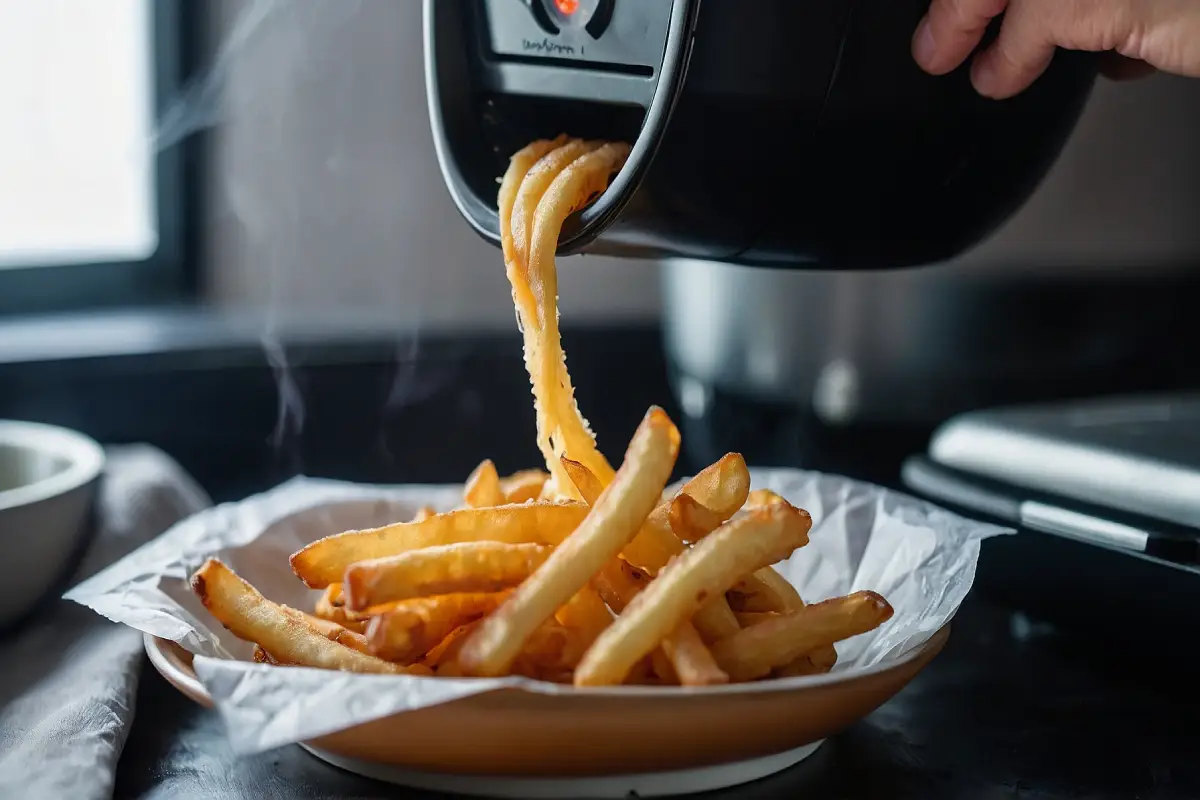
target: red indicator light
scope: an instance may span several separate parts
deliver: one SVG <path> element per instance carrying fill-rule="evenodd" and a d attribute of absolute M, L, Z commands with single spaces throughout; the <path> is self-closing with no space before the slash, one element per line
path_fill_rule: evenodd
<path fill-rule="evenodd" d="M 561 14 L 569 16 L 575 13 L 579 7 L 579 0 L 554 0 L 554 5 Z"/>

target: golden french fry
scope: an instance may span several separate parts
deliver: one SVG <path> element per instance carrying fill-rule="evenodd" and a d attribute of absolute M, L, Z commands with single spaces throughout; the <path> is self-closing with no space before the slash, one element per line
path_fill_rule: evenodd
<path fill-rule="evenodd" d="M 658 574 L 670 561 L 683 553 L 687 548 L 670 529 L 669 518 L 670 503 L 660 503 L 651 513 L 635 538 L 622 550 L 622 555 L 628 562 L 653 575 Z M 696 613 L 693 623 L 707 641 L 716 641 L 731 635 L 740 629 L 724 596 L 718 595 Z"/>
<path fill-rule="evenodd" d="M 661 641 L 661 649 L 670 666 L 670 671 L 655 670 L 661 678 L 668 678 L 683 685 L 693 686 L 718 684 L 728 682 L 728 677 L 720 669 L 692 623 L 685 621 Z M 649 577 L 634 567 L 621 560 L 617 559 L 608 563 L 594 580 L 608 605 L 620 614 L 649 581 Z M 652 660 L 658 649 L 651 653 Z"/>
<path fill-rule="evenodd" d="M 514 206 L 520 187 L 529 171 L 545 154 L 569 141 L 566 135 L 560 135 L 552 140 L 537 140 L 526 146 L 513 155 L 502 179 L 498 193 L 498 207 L 500 227 L 502 234 L 502 244 L 503 256 L 506 264 L 514 258 L 514 245 L 511 234 L 511 219 Z"/>
<path fill-rule="evenodd" d="M 557 547 L 539 569 L 515 590 L 497 610 L 471 636 L 458 657 L 470 674 L 488 676 L 500 675 L 509 667 L 533 631 L 589 582 L 633 537 L 659 497 L 678 455 L 679 432 L 662 409 L 652 408 L 634 434 L 621 469 L 578 528 Z"/>
<path fill-rule="evenodd" d="M 361 612 L 389 603 L 434 595 L 466 593 L 490 593 L 513 587 L 529 576 L 549 556 L 550 548 L 539 543 L 509 544 L 487 541 L 476 541 L 428 547 L 385 558 L 356 562 L 347 569 L 343 581 L 346 606 L 349 610 Z"/>
<path fill-rule="evenodd" d="M 308 625 L 315 631 L 329 639 L 366 654 L 371 655 L 366 638 L 362 633 L 347 628 L 335 622 L 286 606 L 280 606 L 284 613 Z"/>
<path fill-rule="evenodd" d="M 519 163 L 514 158 L 501 186 L 500 202 L 506 204 L 512 199 L 508 212 L 509 225 L 504 227 L 505 211 L 501 209 L 501 235 L 509 238 L 505 258 L 525 347 L 525 361 L 533 386 L 537 419 L 538 444 L 559 492 L 572 492 L 558 457 L 564 454 L 586 465 L 606 486 L 613 478 L 613 469 L 596 447 L 595 438 L 574 401 L 574 393 L 562 350 L 557 311 L 557 276 L 554 258 L 562 223 L 573 213 L 606 188 L 610 175 L 620 169 L 628 155 L 630 146 L 618 143 L 605 144 L 586 152 L 592 145 L 573 140 L 547 151 L 533 168 L 525 167 L 528 151 Z M 535 208 L 531 226 L 527 221 L 530 206 Z M 517 181 L 519 176 L 518 191 L 504 184 Z M 545 179 L 554 176 L 547 186 Z"/>
<path fill-rule="evenodd" d="M 740 576 L 784 558 L 806 543 L 811 520 L 807 513 L 788 507 L 771 507 L 729 522 L 674 560 L 639 594 L 588 651 L 576 672 L 575 685 L 612 685 L 621 683 L 634 663 L 652 651 L 664 638 L 714 597 L 726 591 Z"/>
<path fill-rule="evenodd" d="M 518 262 L 528 263 L 530 252 L 530 240 L 533 234 L 538 205 L 556 178 L 574 161 L 581 156 L 597 149 L 601 143 L 576 139 L 571 139 L 543 155 L 527 172 L 519 187 L 512 211 L 510 225 L 515 255 Z"/>
<path fill-rule="evenodd" d="M 728 520 L 743 507 L 748 497 L 750 484 L 750 475 L 744 459 L 739 453 L 729 453 L 691 478 L 680 490 L 680 494 L 687 494 L 724 520 Z"/>
<path fill-rule="evenodd" d="M 440 514 L 418 522 L 399 523 L 375 529 L 342 533 L 313 542 L 290 557 L 291 566 L 296 575 L 311 588 L 322 588 L 341 581 L 347 568 L 355 562 L 391 556 L 426 547 L 473 541 L 492 541 L 512 544 L 531 543 L 553 543 L 575 529 L 588 513 L 588 506 L 578 503 L 529 503 L 480 509 L 461 509 Z"/>
<path fill-rule="evenodd" d="M 585 649 L 611 624 L 613 618 L 611 613 L 600 596 L 591 585 L 585 585 L 553 614 L 562 626 L 576 631 Z"/>
<path fill-rule="evenodd" d="M 388 610 L 372 618 L 367 628 L 366 636 L 371 652 L 386 660 L 407 663 L 415 661 L 433 650 L 457 629 L 481 618 L 495 609 L 504 597 L 504 593 L 475 593 L 471 594 L 453 594 L 409 600 L 397 603 Z M 430 665 L 437 665 L 435 659 Z"/>
<path fill-rule="evenodd" d="M 304 622 L 291 615 L 280 606 L 267 600 L 253 587 L 217 559 L 209 559 L 191 577 L 191 587 L 211 614 L 238 638 L 258 644 L 268 653 L 282 662 L 298 665 L 366 673 L 406 673 L 402 667 L 355 650 L 329 639 Z"/>
<path fill-rule="evenodd" d="M 420 522 L 436 515 L 436 510 L 431 506 L 426 505 L 419 508 L 411 521 L 414 522 Z"/>
<path fill-rule="evenodd" d="M 365 621 L 357 618 L 345 609 L 341 583 L 335 583 L 329 585 L 318 599 L 314 608 L 314 616 L 335 623 L 349 630 L 361 633 L 365 630 Z"/>
<path fill-rule="evenodd" d="M 464 502 L 468 507 L 481 508 L 498 506 L 505 504 L 505 498 L 500 485 L 500 478 L 493 462 L 489 459 L 484 459 L 467 479 L 464 489 Z"/>
<path fill-rule="evenodd" d="M 689 494 L 681 493 L 670 502 L 668 518 L 671 529 L 685 543 L 694 543 L 710 533 L 725 522 L 725 518 L 709 509 Z"/>
<path fill-rule="evenodd" d="M 753 613 L 794 611 L 804 607 L 804 603 L 796 589 L 772 567 L 766 567 L 746 576 L 737 582 L 726 595 L 729 605 L 737 612 Z"/>
<path fill-rule="evenodd" d="M 440 677 L 463 677 L 467 674 L 463 671 L 460 661 L 460 655 L 462 648 L 484 621 L 481 619 L 464 626 L 460 629 L 461 633 L 456 633 L 439 655 L 434 670 L 435 674 Z"/>
<path fill-rule="evenodd" d="M 720 668 L 708 647 L 704 643 L 696 629 L 691 623 L 685 620 L 672 632 L 663 638 L 660 644 L 669 659 L 679 681 L 682 686 L 698 686 L 722 684 L 729 682 L 729 676 Z"/>
<path fill-rule="evenodd" d="M 779 617 L 779 612 L 772 611 L 762 612 L 753 611 L 747 612 L 739 611 L 734 613 L 740 627 L 746 628 L 765 621 Z"/>
<path fill-rule="evenodd" d="M 537 629 L 527 642 L 516 662 L 523 662 L 524 669 L 517 674 L 525 674 L 531 677 L 538 677 L 547 673 L 558 673 L 573 670 L 587 647 L 580 639 L 577 631 L 562 625 L 553 620 L 549 620 Z"/>
<path fill-rule="evenodd" d="M 799 677 L 826 673 L 831 669 L 832 665 L 826 668 L 819 665 L 808 655 L 802 655 L 788 663 L 771 671 L 770 677 L 779 678 Z"/>
<path fill-rule="evenodd" d="M 548 474 L 541 470 L 534 469 L 521 471 L 501 479 L 500 484 L 507 504 L 519 504 L 538 500 L 549 478 Z"/>
<path fill-rule="evenodd" d="M 655 572 L 684 550 L 684 546 L 670 530 L 669 516 L 671 501 L 660 504 L 652 511 L 636 537 L 625 549 L 623 554 L 628 561 L 643 569 Z M 716 641 L 736 633 L 739 627 L 724 597 L 717 597 L 697 614 L 694 623 L 707 641 Z M 583 465 L 565 458 L 561 460 L 565 470 L 586 503 L 593 505 L 601 490 L 598 479 Z"/>
<path fill-rule="evenodd" d="M 727 682 L 728 678 L 721 672 L 698 633 L 690 622 L 685 622 L 662 642 L 664 652 L 672 664 L 672 675 L 684 685 L 709 685 Z M 638 578 L 645 579 L 645 574 L 618 559 L 609 563 L 596 578 L 608 605 L 619 613 L 642 587 Z M 565 469 L 586 503 L 593 504 L 603 490 L 597 478 L 583 465 L 564 457 L 562 461 Z M 729 635 L 731 626 L 722 626 L 717 622 L 720 631 Z M 719 620 L 720 611 L 718 607 L 714 613 Z"/>
<path fill-rule="evenodd" d="M 590 506 L 595 504 L 602 492 L 604 487 L 594 473 L 581 463 L 563 456 L 560 460 L 568 477 L 577 490 L 584 502 Z"/>
<path fill-rule="evenodd" d="M 744 504 L 747 509 L 751 509 L 769 506 L 779 504 L 787 504 L 787 502 L 780 494 L 768 489 L 757 489 L 750 492 Z"/>
<path fill-rule="evenodd" d="M 445 655 L 450 650 L 454 643 L 467 635 L 476 627 L 479 620 L 475 619 L 455 629 L 427 652 L 418 663 L 434 670 L 445 660 Z"/>
<path fill-rule="evenodd" d="M 874 592 L 864 591 L 824 601 L 758 624 L 714 645 L 713 655 L 733 680 L 740 681 L 753 680 L 767 675 L 775 668 L 787 665 L 800 656 L 831 646 L 836 642 L 873 630 L 892 616 L 893 610 L 884 598 Z"/>
<path fill-rule="evenodd" d="M 829 644 L 794 659 L 790 662 L 773 670 L 771 674 L 775 677 L 792 677 L 796 676 L 828 673 L 837 663 L 837 653 L 833 644 Z"/>

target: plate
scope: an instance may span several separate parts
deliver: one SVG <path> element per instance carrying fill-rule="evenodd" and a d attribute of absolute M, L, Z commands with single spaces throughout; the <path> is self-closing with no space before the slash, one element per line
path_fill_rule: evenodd
<path fill-rule="evenodd" d="M 705 791 L 741 784 L 783 770 L 815 752 L 822 741 L 870 713 L 900 691 L 943 649 L 951 630 L 948 622 L 923 644 L 901 658 L 881 665 L 818 676 L 744 684 L 695 690 L 640 692 L 638 688 L 576 691 L 553 696 L 506 688 L 379 719 L 306 742 L 301 746 L 327 762 L 359 774 L 417 788 L 507 797 L 625 797 L 631 792 L 649 796 Z M 176 689 L 207 708 L 213 703 L 192 667 L 192 655 L 172 641 L 145 635 L 145 646 L 152 664 Z"/>

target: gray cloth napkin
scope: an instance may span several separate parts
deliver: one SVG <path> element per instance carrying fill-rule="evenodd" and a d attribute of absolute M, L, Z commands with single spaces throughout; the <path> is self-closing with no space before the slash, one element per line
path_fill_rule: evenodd
<path fill-rule="evenodd" d="M 137 685 L 143 661 L 142 636 L 137 631 L 115 624 L 72 602 L 50 600 L 40 617 L 0 642 L 0 798 L 111 798 L 118 759 L 133 719 Z M 156 536 L 176 522 L 210 504 L 208 497 L 173 460 L 151 447 L 133 446 L 109 450 L 105 475 L 99 487 L 96 534 L 71 584 L 84 579 Z"/>

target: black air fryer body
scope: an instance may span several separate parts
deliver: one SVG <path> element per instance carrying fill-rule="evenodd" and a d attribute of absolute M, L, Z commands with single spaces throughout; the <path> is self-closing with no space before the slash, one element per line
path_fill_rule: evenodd
<path fill-rule="evenodd" d="M 934 78 L 918 69 L 910 54 L 910 38 L 930 0 L 425 0 L 426 70 L 433 131 L 444 176 L 459 208 L 478 233 L 497 243 L 496 187 L 509 155 L 535 138 L 568 135 L 623 139 L 635 145 L 629 162 L 605 195 L 565 228 L 559 251 L 642 257 L 679 256 L 754 265 L 814 268 L 900 267 L 942 261 L 977 243 L 1008 218 L 1030 194 L 1062 148 L 1086 101 L 1094 76 L 1092 57 L 1062 52 L 1033 88 L 1014 99 L 997 103 L 974 93 L 965 70 Z"/>

